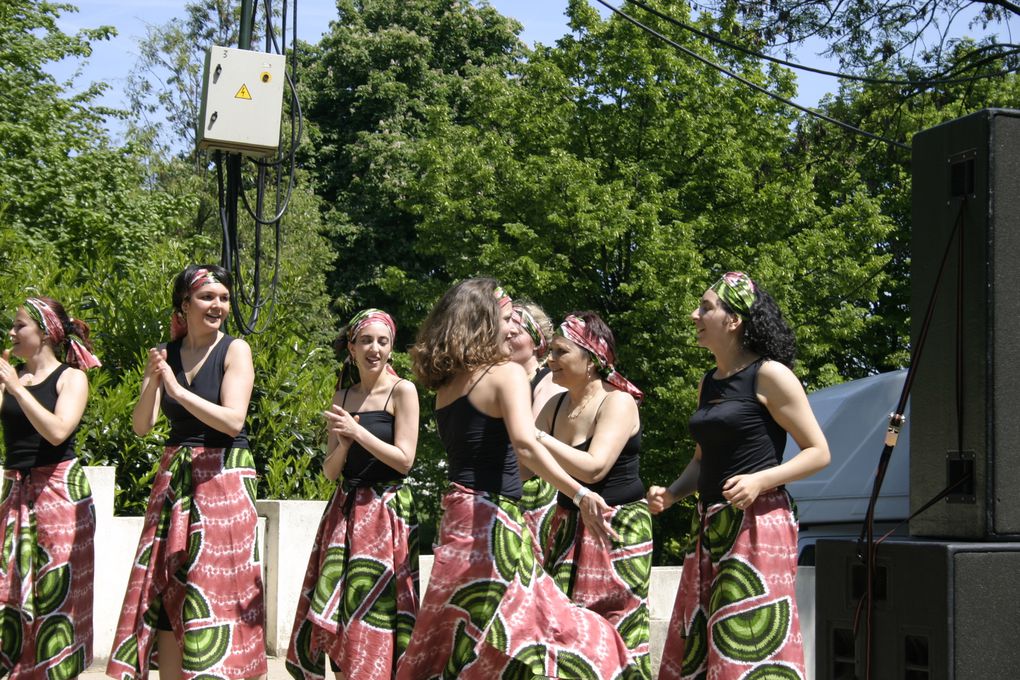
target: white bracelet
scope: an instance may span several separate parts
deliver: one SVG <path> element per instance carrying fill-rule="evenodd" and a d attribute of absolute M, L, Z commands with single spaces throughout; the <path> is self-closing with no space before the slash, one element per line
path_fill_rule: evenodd
<path fill-rule="evenodd" d="M 535 434 L 536 440 L 542 441 L 547 435 L 547 433 L 542 430 L 538 429 L 536 429 L 536 433 Z"/>
<path fill-rule="evenodd" d="M 573 503 L 580 508 L 580 504 L 584 497 L 591 493 L 591 490 L 586 487 L 581 486 L 573 498 Z"/>

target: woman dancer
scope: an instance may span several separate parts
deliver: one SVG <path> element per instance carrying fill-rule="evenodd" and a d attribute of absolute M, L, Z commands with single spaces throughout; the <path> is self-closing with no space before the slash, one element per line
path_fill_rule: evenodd
<path fill-rule="evenodd" d="M 82 674 L 92 662 L 92 632 L 95 516 L 90 486 L 75 455 L 75 436 L 88 399 L 88 382 L 83 370 L 101 365 L 90 349 L 88 324 L 69 317 L 60 303 L 48 297 L 32 297 L 18 309 L 9 335 L 11 345 L 0 360 L 0 416 L 6 449 L 3 487 L 0 496 L 0 545 L 4 546 L 0 575 L 0 675 L 27 680 L 42 678 L 65 680 Z M 19 371 L 9 363 L 11 354 L 25 362 Z"/>
<path fill-rule="evenodd" d="M 539 419 L 539 438 L 560 465 L 575 478 L 599 493 L 612 508 L 611 525 L 620 538 L 607 545 L 591 537 L 569 498 L 561 494 L 551 522 L 551 539 L 546 548 L 545 567 L 563 591 L 576 603 L 603 616 L 616 626 L 641 671 L 640 678 L 650 678 L 648 593 L 652 550 L 652 526 L 639 471 L 641 432 L 638 404 L 644 394 L 615 370 L 615 340 L 610 329 L 595 312 L 580 312 L 568 315 L 552 341 L 549 364 L 555 382 L 568 390 L 548 402 Z"/>
<path fill-rule="evenodd" d="M 536 419 L 547 401 L 554 395 L 562 392 L 563 388 L 555 384 L 546 361 L 554 329 L 549 317 L 540 306 L 532 302 L 517 300 L 514 305 L 513 325 L 510 341 L 510 360 L 521 365 L 524 369 L 531 386 L 532 396 L 532 410 Z"/>
<path fill-rule="evenodd" d="M 593 613 L 573 606 L 536 564 L 528 531 L 517 503 L 522 493 L 516 457 L 582 505 L 583 518 L 605 539 L 608 528 L 601 514 L 607 509 L 599 496 L 568 477 L 535 439 L 529 386 L 522 367 L 506 360 L 512 313 L 511 302 L 491 279 L 471 279 L 452 287 L 435 306 L 421 328 L 412 353 L 414 371 L 424 384 L 437 390 L 437 428 L 448 455 L 450 487 L 442 499 L 443 514 L 431 577 L 410 643 L 398 666 L 397 680 L 419 680 L 453 677 L 463 680 L 547 676 L 567 678 L 621 678 L 629 661 L 626 649 L 610 623 Z"/>
<path fill-rule="evenodd" d="M 411 491 L 402 484 L 414 461 L 418 434 L 419 399 L 413 383 L 399 378 L 388 362 L 396 333 L 395 321 L 385 312 L 368 308 L 350 319 L 337 345 L 344 357 L 340 380 L 329 412 L 328 453 L 323 465 L 324 474 L 332 480 L 343 477 L 326 508 L 307 569 L 287 657 L 288 672 L 300 680 L 324 677 L 324 655 L 328 655 L 337 680 L 391 680 L 416 618 L 418 601 L 417 586 L 418 564 L 417 521 Z"/>
<path fill-rule="evenodd" d="M 174 279 L 170 343 L 150 349 L 139 400 L 133 411 L 133 428 L 141 436 L 151 431 L 161 409 L 170 422 L 170 433 L 152 490 L 106 674 L 118 679 L 147 678 L 150 664 L 159 668 L 161 678 L 256 678 L 267 672 L 263 627 L 265 615 L 259 551 L 256 542 L 257 518 L 255 506 L 256 473 L 244 423 L 255 377 L 249 344 L 226 334 L 220 329 L 230 310 L 231 280 L 229 273 L 216 265 L 190 265 Z"/>
<path fill-rule="evenodd" d="M 829 464 L 828 444 L 811 410 L 803 388 L 790 368 L 794 360 L 795 340 L 773 299 L 744 273 L 730 271 L 706 291 L 693 315 L 698 343 L 712 352 L 717 365 L 704 376 L 699 387 L 699 406 L 689 423 L 697 444 L 692 460 L 669 488 L 652 487 L 648 494 L 651 512 L 658 513 L 697 489 L 699 498 L 659 675 L 660 680 L 709 676 L 723 680 L 749 677 L 804 678 L 803 652 L 795 598 L 797 523 L 784 484 L 813 474 Z M 802 450 L 783 463 L 782 459 L 788 432 Z"/>
<path fill-rule="evenodd" d="M 553 332 L 552 324 L 545 312 L 537 304 L 518 300 L 514 305 L 514 325 L 510 340 L 510 360 L 521 365 L 524 369 L 531 385 L 532 397 L 532 413 L 536 418 L 550 397 L 564 390 L 553 382 L 551 373 L 545 362 Z M 556 505 L 556 489 L 547 481 L 537 476 L 522 464 L 521 473 L 523 488 L 520 506 L 533 539 L 536 558 L 542 561 L 545 547 L 548 543 L 551 519 Z"/>

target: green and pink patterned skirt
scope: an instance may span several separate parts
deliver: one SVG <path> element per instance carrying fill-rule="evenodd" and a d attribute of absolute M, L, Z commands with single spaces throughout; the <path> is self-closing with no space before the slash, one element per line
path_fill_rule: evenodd
<path fill-rule="evenodd" d="M 609 550 L 599 546 L 580 519 L 578 511 L 557 506 L 552 522 L 552 542 L 545 565 L 559 587 L 577 604 L 602 616 L 614 625 L 626 645 L 639 672 L 634 678 L 650 679 L 648 592 L 652 558 L 652 531 L 651 518 L 646 502 L 642 500 L 614 507 L 611 524 L 622 540 L 613 542 Z"/>
<path fill-rule="evenodd" d="M 260 557 L 257 542 L 257 516 L 255 506 L 256 476 L 252 455 L 248 449 L 167 447 L 155 478 L 106 673 L 119 680 L 147 679 L 150 667 L 158 668 L 157 629 L 161 609 L 169 620 L 174 636 L 183 652 L 183 678 L 205 680 L 250 678 L 267 673 L 264 627 L 265 611 Z"/>
<path fill-rule="evenodd" d="M 429 680 L 455 678 L 462 680 L 521 680 L 544 676 L 590 680 L 614 680 L 632 677 L 628 651 L 614 628 L 604 618 L 572 604 L 535 561 L 530 535 L 516 501 L 454 485 L 443 497 L 443 514 L 431 577 L 408 648 L 398 664 L 397 680 Z"/>
<path fill-rule="evenodd" d="M 532 536 L 535 555 L 540 562 L 544 561 L 544 556 L 549 546 L 552 518 L 557 507 L 557 490 L 549 483 L 537 475 L 523 482 L 523 493 L 520 505 L 526 524 Z"/>
<path fill-rule="evenodd" d="M 706 510 L 700 507 L 692 522 L 692 543 L 687 547 L 681 580 L 669 627 L 658 680 L 698 679 L 708 677 L 718 680 L 800 680 L 804 678 L 803 648 L 795 597 L 797 550 L 797 522 L 789 494 L 781 489 L 761 495 L 743 512 L 726 503 L 714 504 Z"/>
<path fill-rule="evenodd" d="M 25 472 L 5 470 L 0 501 L 0 544 L 3 548 L 0 563 L 0 675 L 23 680 L 65 680 L 82 674 L 92 661 L 92 640 L 95 513 L 89 483 L 77 459 L 53 465 L 33 468 Z"/>
<path fill-rule="evenodd" d="M 287 669 L 297 680 L 310 680 L 324 677 L 326 655 L 352 680 L 390 680 L 411 635 L 418 609 L 418 558 L 417 520 L 411 491 L 400 483 L 370 487 L 350 488 L 338 486 L 324 512 L 305 576 L 287 656 Z"/>

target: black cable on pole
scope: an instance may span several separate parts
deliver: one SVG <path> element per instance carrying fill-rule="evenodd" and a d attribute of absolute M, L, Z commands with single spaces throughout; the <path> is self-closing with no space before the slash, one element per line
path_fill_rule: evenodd
<path fill-rule="evenodd" d="M 290 73 L 285 70 L 284 74 L 291 92 L 291 131 L 290 148 L 288 161 L 290 170 L 286 195 L 282 203 L 277 200 L 277 212 L 272 218 L 264 219 L 252 209 L 246 194 L 242 192 L 241 196 L 250 217 L 258 223 L 265 225 L 273 225 L 278 223 L 289 206 L 295 184 L 297 142 L 303 133 L 303 116 L 295 85 Z M 267 23 L 267 42 L 271 42 L 276 52 L 285 55 L 286 43 L 279 45 L 271 25 Z M 278 152 L 276 160 L 269 162 L 262 159 L 251 159 L 260 168 L 283 165 L 284 160 L 282 155 Z M 267 15 L 270 11 L 270 0 L 264 0 Z M 297 62 L 295 57 L 292 61 L 292 69 L 296 74 Z M 294 44 L 296 48 L 296 17 L 294 23 Z M 281 176 L 277 173 L 278 189 Z M 286 10 L 286 2 L 284 2 L 284 13 Z"/>
<path fill-rule="evenodd" d="M 861 534 L 858 540 L 858 557 L 865 563 L 866 579 L 865 595 L 862 604 L 866 609 L 865 618 L 866 680 L 871 679 L 872 617 L 874 606 L 874 582 L 877 545 L 889 535 L 876 542 L 874 538 L 874 517 L 880 492 L 900 430 L 905 422 L 905 412 L 909 396 L 930 328 L 940 287 L 948 260 L 956 239 L 959 260 L 957 264 L 957 326 L 961 323 L 960 308 L 963 262 L 963 233 L 966 198 L 960 200 L 956 217 L 942 257 L 918 336 L 911 352 L 911 359 L 895 411 L 890 416 L 890 423 L 876 472 Z M 949 485 L 911 515 L 911 519 L 946 496 L 967 479 L 961 479 Z M 962 414 L 960 387 L 960 356 L 958 350 L 957 363 L 957 401 L 958 413 Z M 962 441 L 962 419 L 957 424 L 958 441 Z M 855 618 L 854 630 L 858 623 Z"/>
<path fill-rule="evenodd" d="M 933 85 L 958 84 L 1000 77 L 1013 73 L 1015 69 L 1007 69 L 994 73 L 971 76 L 924 78 L 918 80 L 877 78 L 827 70 L 793 62 L 750 49 L 711 33 L 685 23 L 658 10 L 638 0 L 624 0 L 682 29 L 695 34 L 705 39 L 750 56 L 795 69 L 846 80 L 856 81 L 869 84 L 879 84 L 905 86 L 924 89 Z M 995 58 L 1003 58 L 1020 53 L 1020 49 L 1011 49 Z"/>
<path fill-rule="evenodd" d="M 253 206 L 243 185 L 242 154 L 217 152 L 215 158 L 219 188 L 221 221 L 223 229 L 223 246 L 221 262 L 234 278 L 236 293 L 232 300 L 232 315 L 242 335 L 257 333 L 260 323 L 264 326 L 272 321 L 280 278 L 282 243 L 281 219 L 289 206 L 295 184 L 296 148 L 303 131 L 303 117 L 296 89 L 297 57 L 293 54 L 289 72 L 285 67 L 284 76 L 291 92 L 290 123 L 290 149 L 285 153 L 282 143 L 278 145 L 275 157 L 271 159 L 250 159 L 255 168 Z M 287 0 L 283 0 L 282 19 L 282 38 L 278 41 L 273 25 L 272 0 L 261 0 L 261 2 L 246 2 L 242 9 L 250 13 L 242 23 L 242 35 L 248 34 L 248 44 L 239 44 L 242 49 L 250 49 L 250 35 L 254 32 L 256 10 L 261 3 L 265 16 L 265 51 L 286 55 Z M 251 292 L 242 262 L 238 228 L 239 209 L 241 205 L 254 224 Z M 274 230 L 274 258 L 272 275 L 268 283 L 269 292 L 263 295 L 264 226 L 272 226 Z M 271 216 L 266 217 L 267 203 L 266 191 L 270 185 L 270 172 L 272 172 L 275 194 Z M 297 0 L 290 6 L 294 16 L 292 24 L 293 42 L 297 44 Z M 248 319 L 243 318 L 242 306 L 249 308 Z M 286 175 L 286 190 L 283 184 Z"/>
<path fill-rule="evenodd" d="M 910 149 L 909 145 L 874 134 L 792 101 L 772 92 L 761 86 L 710 60 L 683 46 L 648 26 L 638 21 L 604 0 L 595 0 L 633 25 L 689 56 L 751 88 L 756 91 L 793 108 L 854 133 L 893 146 L 906 150 Z"/>

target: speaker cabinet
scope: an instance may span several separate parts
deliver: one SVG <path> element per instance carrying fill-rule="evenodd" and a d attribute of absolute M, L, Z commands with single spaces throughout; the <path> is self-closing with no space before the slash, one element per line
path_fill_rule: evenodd
<path fill-rule="evenodd" d="M 877 549 L 872 641 L 871 678 L 878 680 L 1003 680 L 1020 675 L 1020 543 L 952 543 L 910 539 L 880 544 Z M 866 582 L 866 570 L 857 556 L 856 540 L 820 540 L 816 549 L 816 680 L 855 680 L 866 676 L 864 609 L 856 638 L 852 625 Z"/>
<path fill-rule="evenodd" d="M 978 540 L 1020 540 L 1020 378 L 1020 194 L 1020 111 L 988 109 L 920 132 L 913 139 L 913 212 L 911 279 L 912 343 L 917 344 L 927 304 L 935 288 L 939 266 L 960 210 L 962 252 L 954 240 L 939 289 L 937 304 L 911 392 L 910 469 L 910 507 L 918 508 L 950 484 L 961 480 L 948 500 L 937 504 L 910 522 L 910 535 Z M 963 417 L 957 417 L 958 363 Z M 962 427 L 962 445 L 957 436 L 957 426 Z"/>

